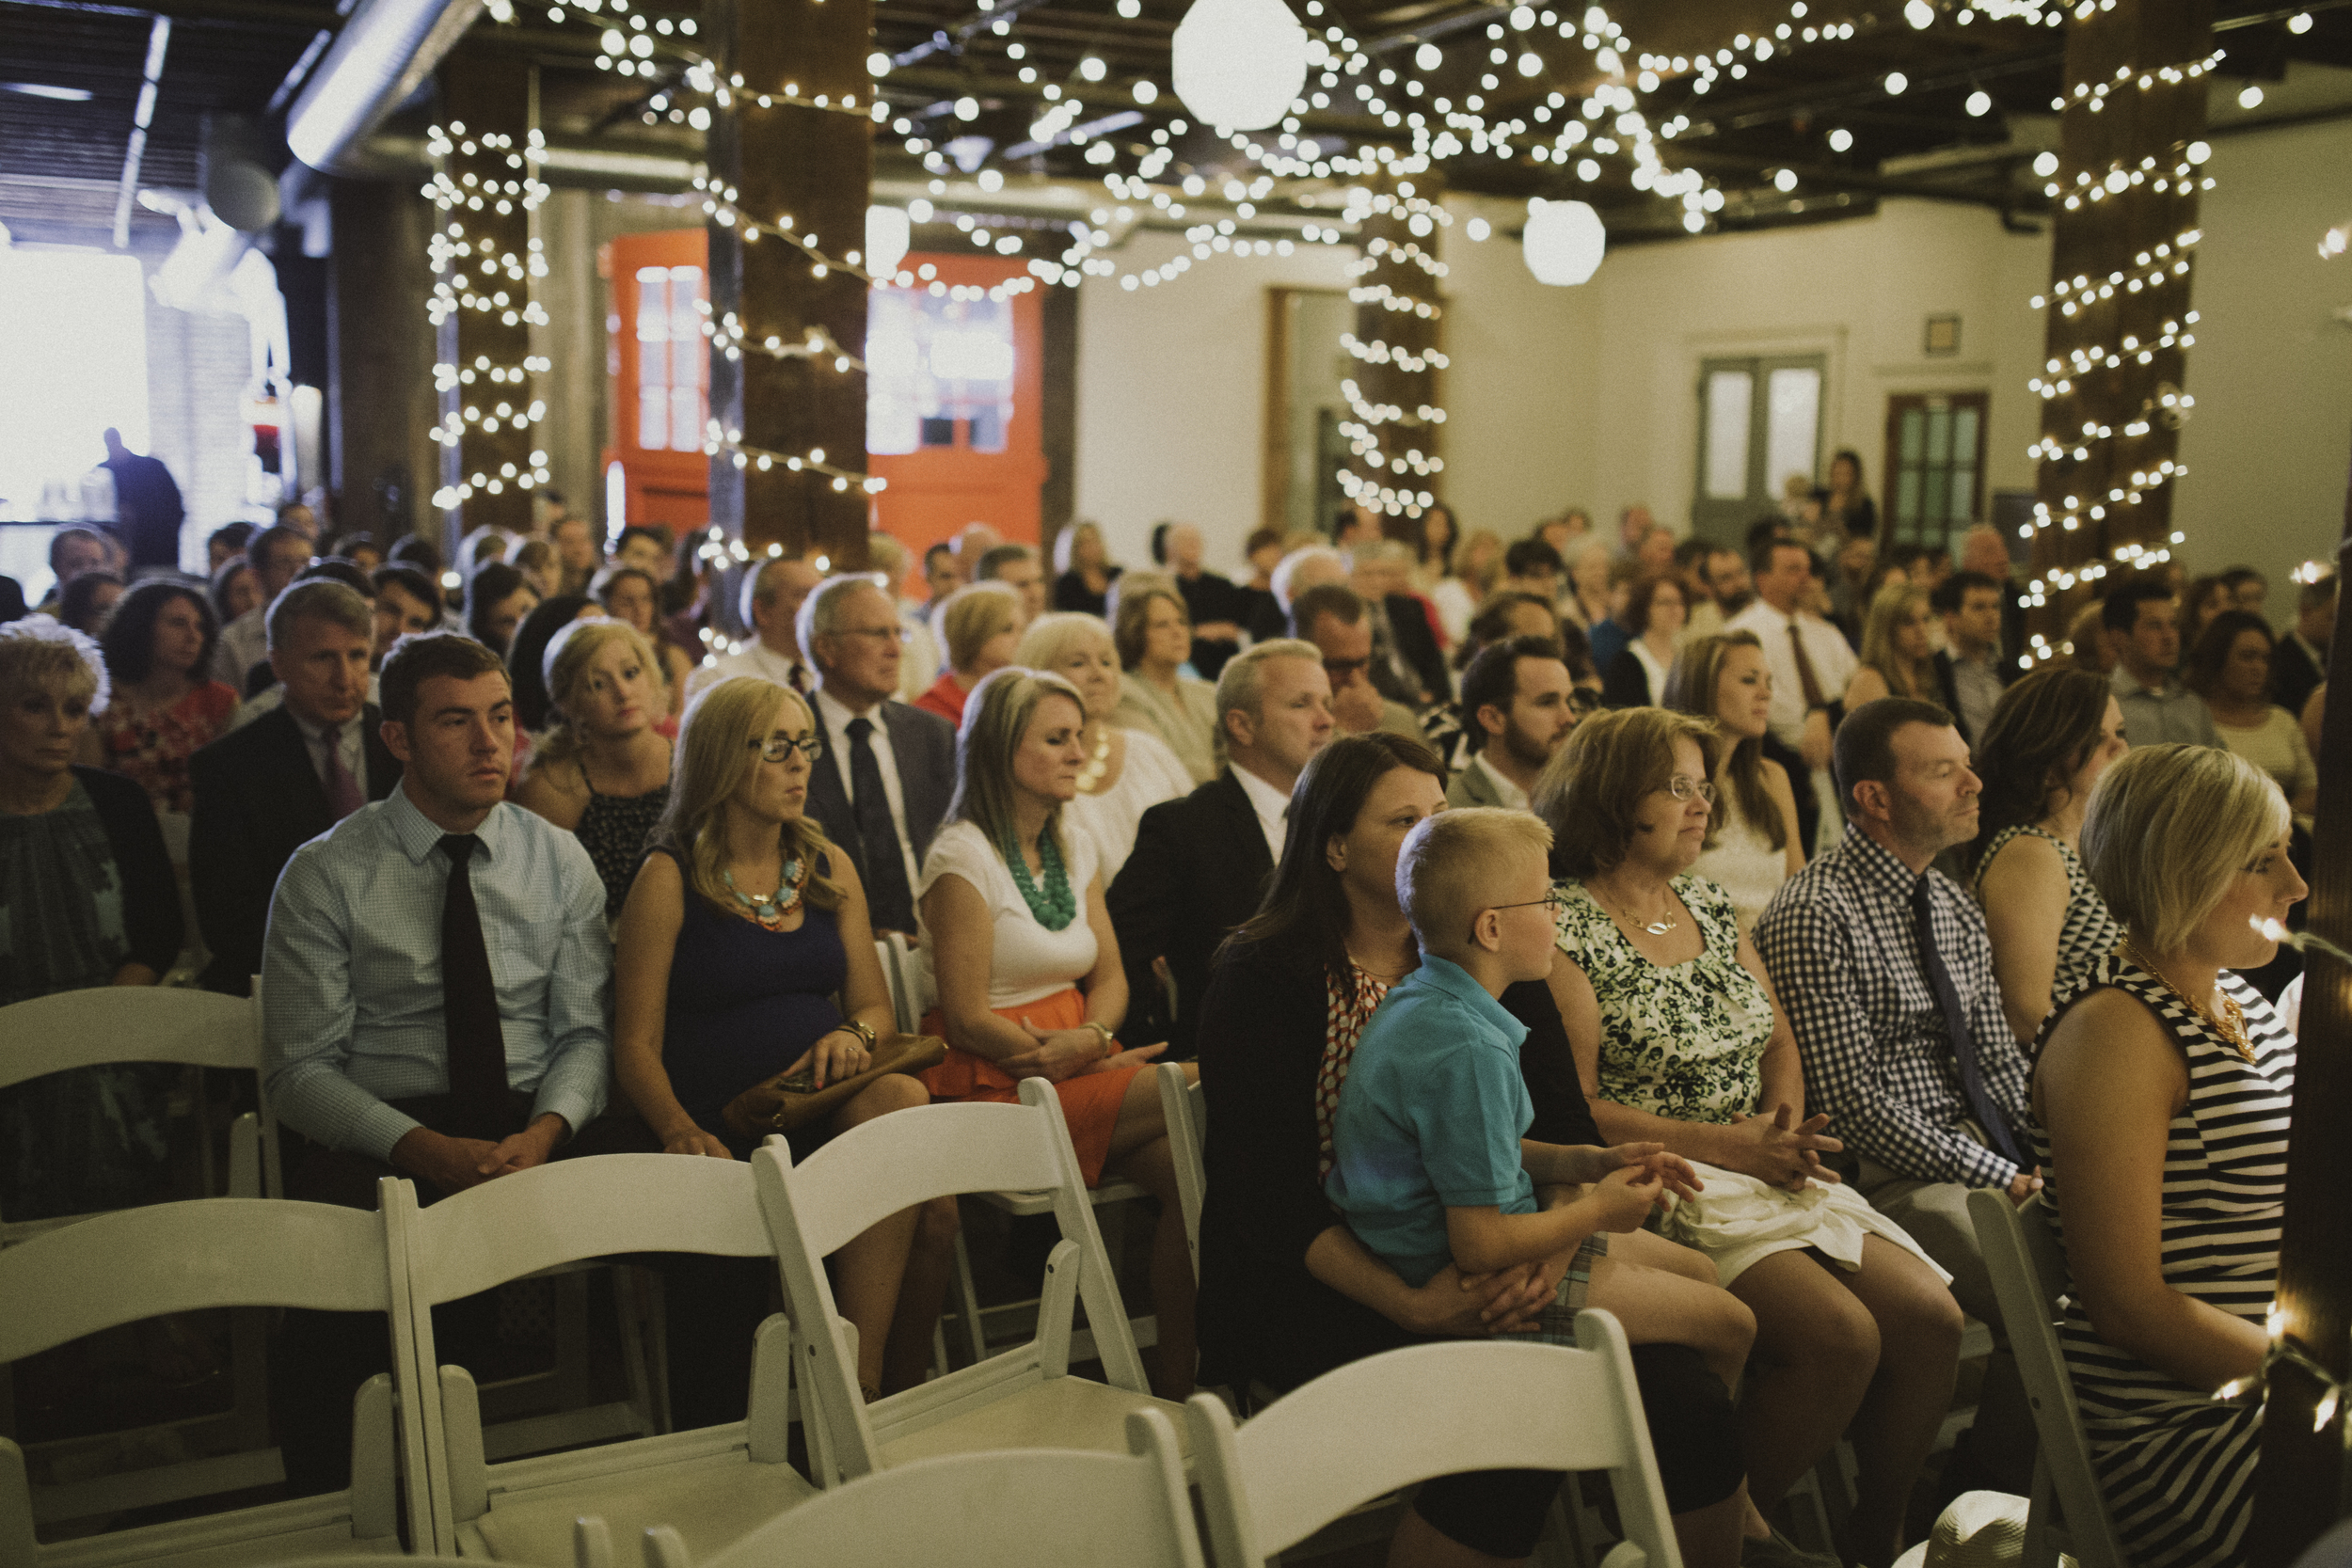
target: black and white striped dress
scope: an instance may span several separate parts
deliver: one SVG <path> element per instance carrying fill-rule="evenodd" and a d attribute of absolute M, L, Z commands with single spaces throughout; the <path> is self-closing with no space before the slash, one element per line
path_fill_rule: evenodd
<path fill-rule="evenodd" d="M 2076 990 L 2061 998 L 2042 1036 L 2081 993 L 2111 985 L 2142 1001 L 2169 1026 L 2185 1053 L 2189 1074 L 2189 1098 L 2169 1125 L 2163 1181 L 2160 1245 L 2164 1278 L 2174 1290 L 2238 1317 L 2262 1323 L 2275 1297 L 2296 1052 L 2295 1040 L 2258 992 L 2233 973 L 2223 972 L 2221 987 L 2243 1009 L 2255 1057 L 2251 1064 L 2160 981 L 2118 956 L 2102 958 Z M 2260 1407 L 2224 1405 L 2102 1341 L 2077 1301 L 2065 1301 L 2061 1340 L 2099 1475 L 2122 1544 L 2137 1568 L 2220 1568 L 2243 1563 L 2260 1436 Z M 2052 1167 L 2047 1134 L 2037 1123 L 2032 1135 L 2063 1234 L 2063 1171 Z"/>
<path fill-rule="evenodd" d="M 2033 825 L 2014 825 L 2002 829 L 1990 843 L 1972 881 L 1972 890 L 1982 903 L 1984 875 L 2010 842 L 2024 833 L 2046 839 L 2059 853 L 2067 879 L 2068 897 L 2065 915 L 2058 940 L 2052 992 L 2054 998 L 2071 995 L 2098 962 L 2114 950 L 2124 932 L 2091 882 L 2077 851 L 2059 837 Z"/>

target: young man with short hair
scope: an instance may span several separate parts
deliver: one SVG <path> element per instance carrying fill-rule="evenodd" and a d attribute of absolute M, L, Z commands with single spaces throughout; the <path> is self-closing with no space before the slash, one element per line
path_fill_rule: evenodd
<path fill-rule="evenodd" d="M 740 614 L 753 638 L 739 651 L 694 668 L 688 676 L 687 696 L 690 701 L 704 689 L 735 675 L 754 675 L 807 695 L 817 683 L 799 644 L 796 626 L 801 607 L 823 578 L 813 563 L 797 556 L 763 559 L 745 573 L 740 589 Z"/>
<path fill-rule="evenodd" d="M 1460 703 L 1470 760 L 1449 785 L 1445 794 L 1450 807 L 1498 807 L 1527 811 L 1536 780 L 1580 718 L 1572 677 L 1556 643 L 1541 638 L 1518 637 L 1480 651 L 1464 674 Z"/>
<path fill-rule="evenodd" d="M 2002 587 L 1994 578 L 1963 569 L 1949 577 L 1931 593 L 1931 607 L 1943 620 L 1946 646 L 1935 653 L 1932 662 L 1946 707 L 1956 716 L 1963 737 L 1972 743 L 1986 733 L 1994 709 L 2014 671 L 2000 658 L 1999 644 L 2002 612 Z"/>
<path fill-rule="evenodd" d="M 2221 744 L 2204 700 L 2183 686 L 2176 675 L 2182 654 L 2178 604 L 2167 584 L 2148 576 L 2124 581 L 2109 593 L 2102 604 L 2101 622 L 2113 637 L 2119 657 L 2109 682 L 2122 711 L 2127 737 L 2134 747 L 2175 741 L 2212 746 Z"/>

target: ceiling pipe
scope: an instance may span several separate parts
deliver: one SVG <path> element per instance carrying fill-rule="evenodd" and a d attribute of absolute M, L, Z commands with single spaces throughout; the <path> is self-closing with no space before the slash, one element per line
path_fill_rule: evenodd
<path fill-rule="evenodd" d="M 347 158 L 375 126 L 426 79 L 484 8 L 484 0 L 364 0 L 342 30 L 331 50 L 289 113 L 285 139 L 297 164 L 327 174 L 366 173 Z"/>

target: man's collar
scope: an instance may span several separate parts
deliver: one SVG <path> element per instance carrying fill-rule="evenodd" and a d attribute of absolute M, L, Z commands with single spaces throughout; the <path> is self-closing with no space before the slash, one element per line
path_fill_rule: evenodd
<path fill-rule="evenodd" d="M 415 863 L 421 864 L 449 832 L 423 814 L 409 796 L 405 777 L 381 802 L 383 820 L 396 846 Z M 501 850 L 508 807 L 503 801 L 494 806 L 474 832 L 488 859 L 495 861 Z"/>
<path fill-rule="evenodd" d="M 877 729 L 881 728 L 879 710 L 882 705 L 881 699 L 863 710 L 852 709 L 834 693 L 829 685 L 820 683 L 816 693 L 818 719 L 826 729 L 845 731 L 849 723 L 860 717 L 867 717 Z"/>
<path fill-rule="evenodd" d="M 1494 766 L 1490 759 L 1491 752 L 1501 743 L 1500 738 L 1490 736 L 1487 743 L 1473 755 L 1473 763 L 1483 768 L 1497 789 L 1499 799 L 1519 809 L 1525 809 L 1531 794 Z"/>
<path fill-rule="evenodd" d="M 2153 686 L 2142 682 L 2130 669 L 2128 664 L 2119 661 L 2111 678 L 2111 685 L 2119 696 L 2147 695 L 2162 699 L 2175 695 L 2178 690 L 2169 672 Z"/>
<path fill-rule="evenodd" d="M 1899 856 L 1874 838 L 1860 824 L 1851 824 L 1840 845 L 1861 874 L 1891 895 L 1907 899 L 1923 878 L 1929 874 L 1926 870 L 1915 871 Z"/>
<path fill-rule="evenodd" d="M 1419 967 L 1407 980 L 1438 990 L 1476 1012 L 1481 1018 L 1508 1036 L 1515 1048 L 1523 1042 L 1528 1033 L 1527 1025 L 1504 1009 L 1499 1001 L 1459 965 L 1441 957 L 1424 952 Z"/>
<path fill-rule="evenodd" d="M 1263 814 L 1270 805 L 1279 820 L 1287 815 L 1288 796 L 1245 765 L 1234 761 L 1228 767 L 1255 810 Z"/>

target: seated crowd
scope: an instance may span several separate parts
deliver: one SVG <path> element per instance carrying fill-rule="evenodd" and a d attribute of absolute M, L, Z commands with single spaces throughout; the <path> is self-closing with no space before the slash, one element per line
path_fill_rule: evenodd
<path fill-rule="evenodd" d="M 2334 581 L 2304 586 L 2292 632 L 2270 631 L 2252 573 L 2188 601 L 2158 573 L 2119 581 L 2064 657 L 2032 661 L 2000 536 L 1883 562 L 1839 491 L 1757 525 L 1745 550 L 1683 544 L 1632 507 L 1611 542 L 1575 509 L 1510 545 L 1437 507 L 1410 524 L 1347 514 L 1334 537 L 1252 536 L 1248 584 L 1206 571 L 1199 529 L 1164 524 L 1151 568 L 1120 569 L 1084 523 L 1044 562 L 977 524 L 922 558 L 929 604 L 901 601 L 906 554 L 877 534 L 878 573 L 836 575 L 781 553 L 747 562 L 730 594 L 709 549 L 628 529 L 611 561 L 559 506 L 543 541 L 469 536 L 456 612 L 429 544 L 318 548 L 307 508 L 216 542 L 211 583 L 162 574 L 89 603 L 113 561 L 101 532 L 61 531 L 55 613 L 0 626 L 0 1005 L 80 987 L 157 984 L 192 954 L 205 988 L 243 996 L 257 975 L 289 1196 L 372 1209 L 378 1177 L 410 1177 L 424 1202 L 552 1160 L 628 1150 L 742 1160 L 765 1133 L 778 1075 L 857 1076 L 897 1034 L 882 955 L 907 942 L 940 1053 L 787 1135 L 796 1160 L 876 1116 L 1052 1083 L 1088 1182 L 1128 1177 L 1158 1200 L 1149 1267 L 1155 1392 L 1279 1393 L 1345 1362 L 1430 1337 L 1512 1335 L 1567 1342 L 1585 1306 L 1624 1322 L 1682 1555 L 1693 1564 L 1816 1561 L 1773 1527 L 1782 1503 L 1843 1437 L 1860 1465 L 1840 1558 L 1891 1563 L 1949 1408 L 1968 1320 L 1992 1328 L 1996 1350 L 1942 1485 L 2028 1490 L 2036 1437 L 1966 1201 L 1979 1189 L 2049 1206 L 2074 1274 L 2062 1340 L 2118 1532 L 2137 1559 L 2183 1565 L 2243 1560 L 2260 1411 L 2208 1397 L 2261 1362 L 2275 1273 L 2296 1043 L 2270 1004 L 2295 966 L 2271 933 L 2297 906 L 2316 772 L 2301 720 L 2321 701 Z M 90 1069 L 0 1091 L 0 1212 L 16 1220 L 144 1201 L 161 1190 L 158 1080 Z M 922 1382 L 955 1263 L 958 1205 L 943 1198 L 877 1223 L 833 1259 L 868 1399 Z M 755 1260 L 669 1258 L 669 1376 L 680 1428 L 739 1419 L 774 1273 Z M 382 1340 L 347 1315 L 289 1311 L 275 1353 L 273 1415 L 294 1489 L 341 1485 L 351 1389 L 384 1365 Z M 1423 1485 L 1391 1548 L 1396 1564 L 1518 1560 L 1531 1553 L 1561 1478 L 1510 1470 Z M 1165 1055 L 1202 1085 L 1210 1127 L 1197 1289 L 1152 1063 Z M 485 1297 L 444 1309 L 453 1360 L 499 1333 Z"/>

